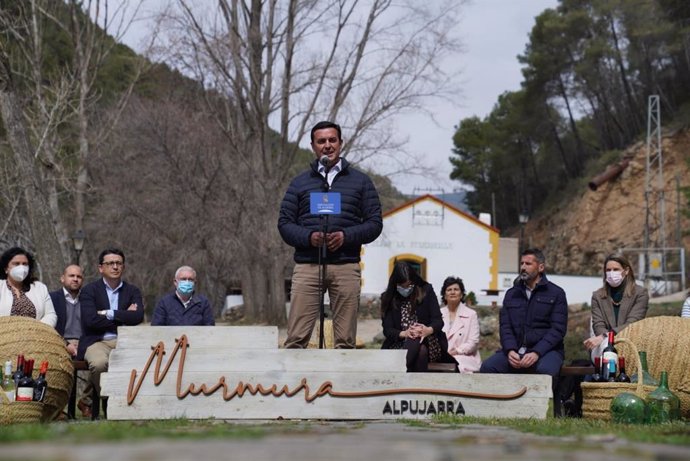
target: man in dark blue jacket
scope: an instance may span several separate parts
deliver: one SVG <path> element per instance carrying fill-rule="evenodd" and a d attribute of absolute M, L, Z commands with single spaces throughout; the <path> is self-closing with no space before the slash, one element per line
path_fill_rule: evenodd
<path fill-rule="evenodd" d="M 98 269 L 102 277 L 83 287 L 80 294 L 81 319 L 83 327 L 83 333 L 78 345 L 78 358 L 82 358 L 88 362 L 92 383 L 100 395 L 100 375 L 108 369 L 109 354 L 116 347 L 117 331 L 120 325 L 139 325 L 144 319 L 144 306 L 139 288 L 122 280 L 125 262 L 124 253 L 118 249 L 112 248 L 102 251 L 99 257 Z"/>
<path fill-rule="evenodd" d="M 316 124 L 311 131 L 311 144 L 316 157 L 309 170 L 300 174 L 291 182 L 281 204 L 278 228 L 284 241 L 295 248 L 294 259 L 296 263 L 293 274 L 291 293 L 291 306 L 288 321 L 288 335 L 285 348 L 306 348 L 319 313 L 320 295 L 318 288 L 319 272 L 319 252 L 324 241 L 327 248 L 326 260 L 327 270 L 324 286 L 328 289 L 333 320 L 334 348 L 355 348 L 361 274 L 360 261 L 361 245 L 372 242 L 380 235 L 383 226 L 379 196 L 370 178 L 365 174 L 355 169 L 344 159 L 340 157 L 343 140 L 340 126 L 332 122 L 324 121 Z M 321 216 L 310 213 L 310 192 L 338 192 L 341 196 L 341 214 L 329 216 L 328 227 L 323 233 Z"/>
<path fill-rule="evenodd" d="M 154 310 L 151 326 L 211 326 L 215 325 L 214 313 L 209 301 L 206 297 L 198 293 L 195 288 L 197 275 L 195 270 L 189 266 L 181 266 L 176 270 L 173 282 L 175 287 L 174 291 L 168 293 L 159 300 Z"/>
<path fill-rule="evenodd" d="M 526 249 L 521 253 L 520 274 L 514 286 L 506 292 L 500 314 L 500 337 L 502 349 L 482 363 L 480 373 L 534 373 L 551 375 L 555 386 L 564 357 L 564 339 L 567 328 L 568 310 L 565 291 L 549 281 L 544 273 L 546 259 L 540 249 Z"/>

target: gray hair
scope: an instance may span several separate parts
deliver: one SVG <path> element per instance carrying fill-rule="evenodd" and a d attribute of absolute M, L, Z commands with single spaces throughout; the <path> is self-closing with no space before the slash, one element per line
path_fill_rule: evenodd
<path fill-rule="evenodd" d="M 185 265 L 180 267 L 176 270 L 174 277 L 175 280 L 177 280 L 180 272 L 185 271 L 191 271 L 194 275 L 195 279 L 196 277 L 196 271 L 190 266 Z"/>
<path fill-rule="evenodd" d="M 538 263 L 543 264 L 545 264 L 545 256 L 543 252 L 538 248 L 529 248 L 522 251 L 521 256 L 532 255 L 534 256 Z"/>

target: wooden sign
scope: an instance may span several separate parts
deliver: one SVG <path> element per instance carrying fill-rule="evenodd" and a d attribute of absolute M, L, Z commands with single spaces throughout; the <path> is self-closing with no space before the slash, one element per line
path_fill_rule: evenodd
<path fill-rule="evenodd" d="M 108 397 L 108 419 L 120 420 L 184 418 L 197 419 L 213 418 L 222 419 L 425 419 L 440 413 L 496 417 L 545 418 L 551 393 L 551 378 L 546 375 L 499 375 L 443 373 L 405 373 L 405 350 L 304 350 L 278 349 L 276 327 L 119 327 L 117 348 L 111 353 L 108 373 L 101 375 L 102 394 Z"/>

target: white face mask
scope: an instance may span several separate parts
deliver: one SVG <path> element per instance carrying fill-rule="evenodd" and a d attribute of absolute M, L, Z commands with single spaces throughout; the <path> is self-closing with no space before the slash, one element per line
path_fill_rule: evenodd
<path fill-rule="evenodd" d="M 13 267 L 9 272 L 10 277 L 17 282 L 23 282 L 28 275 L 29 271 L 29 267 L 25 265 L 19 265 Z"/>
<path fill-rule="evenodd" d="M 616 271 L 610 271 L 606 273 L 606 280 L 609 285 L 614 288 L 620 286 L 623 280 L 624 280 L 624 276 L 622 272 Z"/>

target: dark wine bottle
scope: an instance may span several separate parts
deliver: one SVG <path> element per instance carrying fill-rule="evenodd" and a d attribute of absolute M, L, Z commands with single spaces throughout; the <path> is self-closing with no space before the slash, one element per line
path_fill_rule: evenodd
<path fill-rule="evenodd" d="M 24 367 L 24 371 L 23 375 L 19 381 L 16 390 L 16 401 L 33 401 L 34 384 L 34 380 L 32 376 L 33 368 L 33 360 L 25 360 Z"/>
<path fill-rule="evenodd" d="M 630 377 L 626 374 L 625 367 L 625 359 L 622 355 L 619 359 L 619 364 L 620 372 L 616 379 L 617 383 L 618 382 L 628 383 L 631 382 Z"/>
<path fill-rule="evenodd" d="M 597 382 L 601 381 L 601 357 L 595 357 L 594 364 L 594 372 L 592 376 L 592 382 Z"/>
<path fill-rule="evenodd" d="M 618 370 L 618 353 L 614 343 L 614 333 L 612 330 L 608 332 L 608 343 L 607 347 L 603 351 L 603 357 L 609 361 L 609 373 L 608 380 L 610 381 L 614 379 L 617 374 Z"/>
<path fill-rule="evenodd" d="M 47 388 L 47 384 L 46 375 L 48 368 L 48 362 L 44 360 L 41 364 L 38 378 L 35 381 L 33 395 L 33 400 L 36 401 L 43 402 Z"/>
<path fill-rule="evenodd" d="M 20 354 L 17 359 L 17 367 L 16 371 L 12 374 L 12 378 L 14 382 L 15 386 L 15 390 L 17 386 L 19 381 L 23 375 L 24 371 L 23 372 L 25 362 L 24 355 Z"/>

